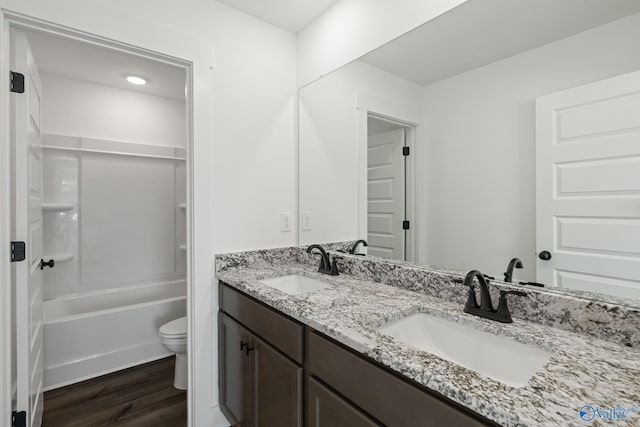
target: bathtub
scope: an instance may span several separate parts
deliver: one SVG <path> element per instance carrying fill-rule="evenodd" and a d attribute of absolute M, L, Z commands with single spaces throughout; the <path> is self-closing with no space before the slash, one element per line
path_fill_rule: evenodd
<path fill-rule="evenodd" d="M 159 339 L 158 330 L 163 323 L 186 315 L 186 280 L 165 282 L 65 296 L 45 301 L 43 307 L 44 369 L 44 391 L 50 390 L 168 356 L 170 352 L 166 350 Z"/>

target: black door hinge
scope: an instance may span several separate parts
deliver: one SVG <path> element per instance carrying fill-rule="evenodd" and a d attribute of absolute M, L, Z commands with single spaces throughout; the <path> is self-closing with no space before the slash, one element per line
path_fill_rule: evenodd
<path fill-rule="evenodd" d="M 24 411 L 16 412 L 18 411 L 13 411 L 12 416 L 12 427 L 26 427 L 26 412 Z"/>
<path fill-rule="evenodd" d="M 10 91 L 16 93 L 24 93 L 25 88 L 24 83 L 24 78 L 25 78 L 23 74 L 11 71 L 10 76 Z"/>
<path fill-rule="evenodd" d="M 409 230 L 410 228 L 410 221 L 406 220 L 404 220 L 402 226 L 403 230 Z"/>
<path fill-rule="evenodd" d="M 410 154 L 410 147 L 408 146 L 403 146 L 403 156 L 409 156 Z"/>
<path fill-rule="evenodd" d="M 25 242 L 21 241 L 11 241 L 11 262 L 17 262 L 24 261 L 26 256 L 26 247 Z"/>

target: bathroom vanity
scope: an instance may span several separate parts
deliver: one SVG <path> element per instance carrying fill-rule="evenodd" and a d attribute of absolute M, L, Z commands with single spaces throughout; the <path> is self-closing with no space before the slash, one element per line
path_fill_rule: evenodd
<path fill-rule="evenodd" d="M 640 401 L 640 358 L 638 336 L 623 328 L 638 329 L 640 318 L 638 310 L 527 289 L 527 296 L 512 302 L 513 324 L 503 324 L 463 313 L 466 289 L 454 281 L 454 274 L 344 254 L 339 277 L 317 274 L 317 260 L 300 248 L 286 248 L 216 256 L 217 277 L 220 281 L 220 403 L 229 420 L 239 425 L 325 426 L 488 425 L 517 426 L 582 426 L 581 407 L 637 406 Z M 385 326 L 419 313 L 546 352 L 551 356 L 520 385 L 499 373 L 487 375 L 445 356 L 430 353 L 383 332 Z M 287 277 L 302 276 L 329 285 L 316 290 L 280 288 L 268 279 Z M 490 283 L 492 296 L 509 284 Z M 640 421 L 638 412 L 628 412 L 630 425 Z M 552 324 L 551 311 L 566 321 Z M 477 352 L 472 342 L 465 353 Z M 524 367 L 528 362 L 516 360 Z"/>
<path fill-rule="evenodd" d="M 239 425 L 335 427 L 339 426 L 362 427 L 384 425 L 411 425 L 421 419 L 420 425 L 489 426 L 496 425 L 430 390 L 389 371 L 379 364 L 315 330 L 265 305 L 221 281 L 220 286 L 220 386 L 222 407 L 227 416 Z"/>

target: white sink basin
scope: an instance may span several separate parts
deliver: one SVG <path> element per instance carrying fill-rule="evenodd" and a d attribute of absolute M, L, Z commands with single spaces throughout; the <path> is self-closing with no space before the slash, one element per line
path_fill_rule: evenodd
<path fill-rule="evenodd" d="M 320 290 L 333 286 L 325 282 L 304 276 L 298 275 L 290 275 L 286 276 L 260 280 L 261 283 L 274 288 L 291 295 L 296 295 Z"/>
<path fill-rule="evenodd" d="M 526 345 L 505 337 L 498 336 L 450 321 L 422 313 L 418 313 L 380 327 L 378 331 L 416 348 L 428 352 L 511 386 L 516 387 L 523 387 L 534 374 L 549 360 L 551 353 L 530 345 Z"/>

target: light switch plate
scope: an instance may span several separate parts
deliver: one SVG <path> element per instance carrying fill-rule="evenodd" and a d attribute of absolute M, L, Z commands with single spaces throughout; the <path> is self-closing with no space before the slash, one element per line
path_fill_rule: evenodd
<path fill-rule="evenodd" d="M 290 232 L 292 231 L 291 220 L 291 213 L 289 212 L 281 212 L 280 215 L 281 228 L 281 232 Z"/>
<path fill-rule="evenodd" d="M 310 231 L 312 228 L 312 213 L 309 211 L 303 211 L 302 214 L 302 227 L 301 227 L 303 231 Z"/>

